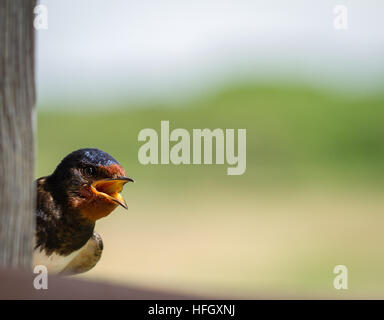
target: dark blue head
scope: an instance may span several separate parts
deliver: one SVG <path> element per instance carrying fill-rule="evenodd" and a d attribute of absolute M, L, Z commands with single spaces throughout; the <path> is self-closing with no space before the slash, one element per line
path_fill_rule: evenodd
<path fill-rule="evenodd" d="M 73 152 L 68 155 L 63 159 L 59 165 L 56 170 L 60 170 L 62 168 L 76 167 L 97 166 L 101 166 L 106 167 L 112 165 L 120 165 L 117 160 L 115 160 L 112 156 L 105 152 L 101 150 L 94 148 L 83 148 L 85 149 L 80 149 Z"/>

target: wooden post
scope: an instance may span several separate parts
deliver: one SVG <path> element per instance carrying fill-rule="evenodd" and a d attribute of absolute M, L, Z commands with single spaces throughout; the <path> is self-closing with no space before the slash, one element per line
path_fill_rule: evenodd
<path fill-rule="evenodd" d="M 36 4 L 35 0 L 0 0 L 0 266 L 22 268 L 30 268 L 32 264 L 33 235 L 35 226 L 34 219 L 35 196 L 34 189 L 34 112 L 35 94 L 34 71 L 34 43 L 33 10 Z"/>

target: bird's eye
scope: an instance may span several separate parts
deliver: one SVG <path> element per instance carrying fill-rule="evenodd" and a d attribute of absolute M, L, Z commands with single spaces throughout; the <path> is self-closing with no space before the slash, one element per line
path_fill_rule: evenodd
<path fill-rule="evenodd" d="M 94 168 L 92 167 L 86 167 L 85 169 L 85 173 L 89 175 L 93 175 L 94 173 Z"/>

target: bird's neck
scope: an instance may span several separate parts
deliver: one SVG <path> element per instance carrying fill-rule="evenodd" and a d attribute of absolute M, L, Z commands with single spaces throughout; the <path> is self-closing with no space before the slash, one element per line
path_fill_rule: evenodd
<path fill-rule="evenodd" d="M 41 243 L 41 247 L 47 251 L 47 253 L 54 252 L 61 255 L 67 255 L 83 247 L 93 234 L 95 223 L 81 217 L 78 213 L 74 212 L 66 211 L 59 216 L 51 217 L 47 219 L 37 217 L 37 237 L 44 240 Z"/>
<path fill-rule="evenodd" d="M 52 191 L 47 186 L 44 180 L 37 184 L 38 192 L 36 222 L 36 247 L 44 248 L 48 255 L 53 252 L 62 255 L 67 255 L 81 248 L 89 240 L 93 233 L 95 222 L 82 216 L 78 211 L 67 206 L 64 199 L 57 199 Z"/>

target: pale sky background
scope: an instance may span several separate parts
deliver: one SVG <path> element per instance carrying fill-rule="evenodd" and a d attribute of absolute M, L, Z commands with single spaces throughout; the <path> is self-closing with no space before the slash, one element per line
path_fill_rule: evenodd
<path fill-rule="evenodd" d="M 312 86 L 318 86 L 362 94 L 384 88 L 384 0 L 349 0 L 341 1 L 319 0 L 156 0 L 43 0 L 39 2 L 48 7 L 48 30 L 37 30 L 37 82 L 39 105 L 49 101 L 58 101 L 70 107 L 80 100 L 97 104 L 104 104 L 115 99 L 127 99 L 132 101 L 165 100 L 189 94 L 201 94 L 225 84 L 242 80 L 253 79 L 259 82 L 299 82 Z M 338 4 L 347 5 L 349 29 L 345 31 L 335 30 L 333 26 L 333 8 Z"/>

